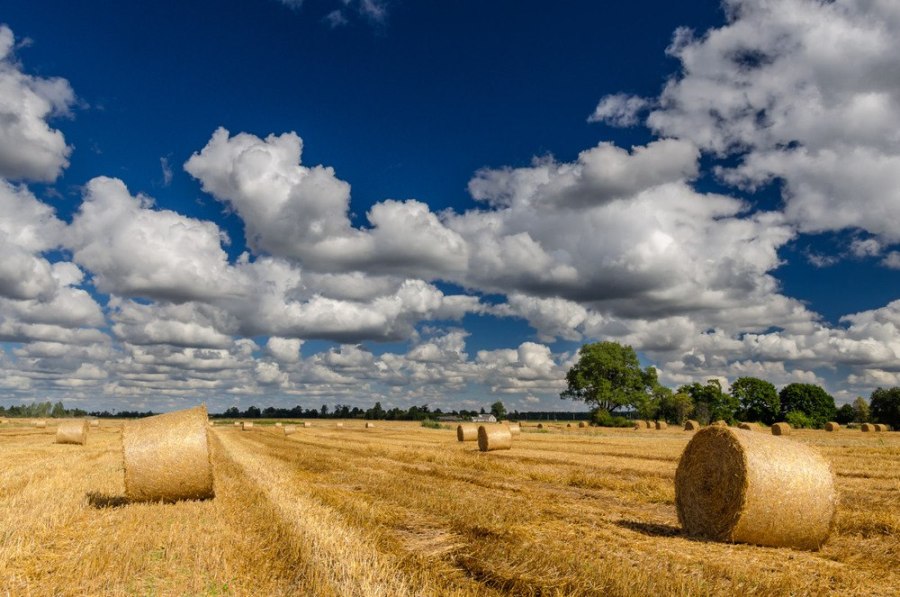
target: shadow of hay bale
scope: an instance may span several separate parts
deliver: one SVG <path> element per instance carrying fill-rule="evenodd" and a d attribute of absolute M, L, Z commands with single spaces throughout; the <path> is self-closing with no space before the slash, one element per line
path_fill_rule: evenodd
<path fill-rule="evenodd" d="M 639 522 L 631 520 L 621 520 L 614 522 L 619 526 L 632 530 L 651 537 L 667 537 L 682 536 L 685 538 L 699 541 L 700 539 L 683 534 L 682 529 L 671 525 Z"/>
<path fill-rule="evenodd" d="M 114 508 L 118 508 L 129 504 L 131 502 L 124 496 L 109 495 L 98 492 L 88 492 L 86 496 L 89 506 L 96 509 Z"/>

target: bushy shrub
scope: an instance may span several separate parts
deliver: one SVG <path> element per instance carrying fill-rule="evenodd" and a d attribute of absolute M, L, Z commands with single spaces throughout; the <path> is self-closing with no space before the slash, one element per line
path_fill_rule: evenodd
<path fill-rule="evenodd" d="M 426 428 L 435 429 L 442 429 L 443 427 L 441 423 L 437 421 L 429 419 L 426 419 L 421 422 L 421 426 Z"/>
<path fill-rule="evenodd" d="M 592 425 L 606 427 L 631 427 L 633 423 L 624 417 L 611 415 L 606 409 L 599 409 L 593 412 L 591 423 Z"/>
<path fill-rule="evenodd" d="M 786 422 L 794 429 L 805 428 L 812 428 L 816 427 L 815 422 L 803 412 L 795 410 L 788 413 L 785 417 Z"/>

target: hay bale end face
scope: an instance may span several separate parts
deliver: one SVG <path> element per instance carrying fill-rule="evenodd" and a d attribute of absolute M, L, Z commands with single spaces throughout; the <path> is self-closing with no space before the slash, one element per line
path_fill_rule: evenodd
<path fill-rule="evenodd" d="M 478 437 L 478 426 L 469 422 L 468 424 L 459 424 L 456 431 L 458 441 L 462 442 L 469 441 L 477 441 Z"/>
<path fill-rule="evenodd" d="M 655 424 L 655 428 L 658 430 L 663 430 L 667 429 L 668 424 L 664 421 L 656 421 Z"/>
<path fill-rule="evenodd" d="M 765 434 L 739 432 L 733 429 L 711 426 L 698 431 L 684 450 L 677 468 L 675 480 L 677 514 L 684 529 L 688 534 L 723 541 L 812 550 L 818 549 L 828 538 L 836 508 L 837 496 L 834 485 L 834 476 L 828 463 L 813 449 L 803 444 Z"/>
<path fill-rule="evenodd" d="M 296 433 L 297 429 L 296 425 L 293 425 L 289 424 L 282 427 L 284 435 L 287 436 Z"/>
<path fill-rule="evenodd" d="M 64 420 L 58 424 L 55 443 L 60 444 L 73 444 L 82 445 L 86 444 L 89 427 L 89 423 L 85 420 L 80 419 L 76 420 Z"/>
<path fill-rule="evenodd" d="M 772 425 L 771 428 L 772 434 L 777 436 L 781 436 L 790 434 L 792 429 L 788 423 L 784 422 L 779 422 Z"/>
<path fill-rule="evenodd" d="M 255 427 L 253 422 L 244 422 L 241 424 L 242 430 L 246 431 L 251 430 Z"/>
<path fill-rule="evenodd" d="M 695 431 L 699 429 L 700 425 L 698 421 L 693 420 L 689 420 L 685 422 L 684 429 L 686 431 Z"/>
<path fill-rule="evenodd" d="M 512 442 L 512 435 L 509 429 L 503 425 L 482 426 L 478 427 L 477 433 L 479 450 L 483 452 L 489 451 L 510 449 Z"/>
<path fill-rule="evenodd" d="M 873 424 L 867 423 L 863 423 L 860 427 L 861 431 L 864 432 L 870 432 L 875 431 L 874 426 Z"/>
<path fill-rule="evenodd" d="M 840 430 L 841 428 L 840 424 L 839 424 L 835 422 L 828 422 L 825 426 L 825 431 L 830 432 L 835 432 Z"/>
<path fill-rule="evenodd" d="M 130 501 L 174 501 L 186 499 L 204 499 L 214 497 L 213 477 L 206 426 L 207 412 L 205 405 L 193 408 L 125 422 L 122 433 L 125 474 L 125 494 Z"/>

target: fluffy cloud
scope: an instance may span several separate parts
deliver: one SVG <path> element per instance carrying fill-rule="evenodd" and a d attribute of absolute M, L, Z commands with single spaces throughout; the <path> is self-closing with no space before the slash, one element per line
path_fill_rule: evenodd
<path fill-rule="evenodd" d="M 54 180 L 67 165 L 70 151 L 61 132 L 50 127 L 47 122 L 48 118 L 66 114 L 74 101 L 74 94 L 68 82 L 60 78 L 46 78 L 36 77 L 23 73 L 14 56 L 15 38 L 12 31 L 5 25 L 0 25 L 0 176 L 11 179 L 26 179 L 48 182 Z"/>
<path fill-rule="evenodd" d="M 612 126 L 623 127 L 629 127 L 638 124 L 640 113 L 648 108 L 650 104 L 645 98 L 619 93 L 603 97 L 589 118 L 588 122 L 603 122 Z"/>

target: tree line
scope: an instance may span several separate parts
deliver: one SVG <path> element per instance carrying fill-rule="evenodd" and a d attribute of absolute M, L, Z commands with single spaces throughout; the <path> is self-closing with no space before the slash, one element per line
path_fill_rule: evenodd
<path fill-rule="evenodd" d="M 759 378 L 747 376 L 736 379 L 728 392 L 724 391 L 718 379 L 682 385 L 673 390 L 660 384 L 654 367 L 642 368 L 633 347 L 613 342 L 599 342 L 581 346 L 577 363 L 566 374 L 566 389 L 560 394 L 561 398 L 583 401 L 591 407 L 594 420 L 600 424 L 615 424 L 617 411 L 625 411 L 639 418 L 664 420 L 680 424 L 690 418 L 705 424 L 721 419 L 731 424 L 737 421 L 753 421 L 769 424 L 784 420 L 794 427 L 820 428 L 830 421 L 846 424 L 851 423 L 875 422 L 900 427 L 900 387 L 875 389 L 867 402 L 863 397 L 837 408 L 833 397 L 820 385 L 805 383 L 791 383 L 777 391 L 771 382 Z"/>

